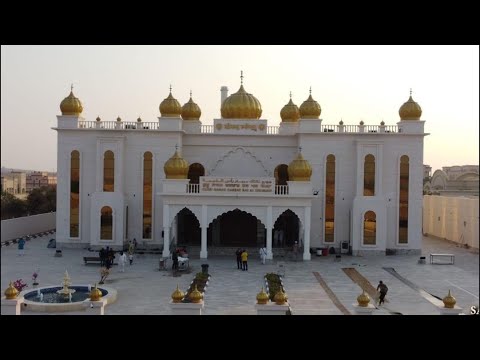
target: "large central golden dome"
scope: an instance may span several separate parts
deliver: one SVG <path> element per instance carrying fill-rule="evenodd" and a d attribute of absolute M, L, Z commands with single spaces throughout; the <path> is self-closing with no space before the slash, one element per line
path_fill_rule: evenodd
<path fill-rule="evenodd" d="M 257 98 L 250 94 L 246 92 L 243 86 L 243 75 L 241 75 L 242 81 L 240 89 L 235 93 L 226 98 L 222 104 L 221 109 L 221 114 L 223 118 L 228 119 L 259 119 L 262 113 L 261 105 Z"/>

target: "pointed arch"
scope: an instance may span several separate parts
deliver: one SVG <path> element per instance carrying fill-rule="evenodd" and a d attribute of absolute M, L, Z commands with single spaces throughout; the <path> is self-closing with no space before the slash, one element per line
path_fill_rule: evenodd
<path fill-rule="evenodd" d="M 301 223 L 299 218 L 297 214 L 291 210 L 287 209 L 280 214 L 276 219 L 273 228 L 272 247 L 292 247 L 295 243 L 295 242 L 299 243 L 300 237 L 299 235 Z"/>
<path fill-rule="evenodd" d="M 215 163 L 209 172 L 210 175 L 214 176 L 217 169 L 223 164 L 227 162 L 229 158 L 238 153 L 242 153 L 243 158 L 249 158 L 255 162 L 262 171 L 264 176 L 271 176 L 271 174 L 263 164 L 261 160 L 257 158 L 255 154 L 241 146 L 238 146 L 226 152 L 220 159 L 218 159 Z M 256 176 L 262 176 L 261 174 Z"/>

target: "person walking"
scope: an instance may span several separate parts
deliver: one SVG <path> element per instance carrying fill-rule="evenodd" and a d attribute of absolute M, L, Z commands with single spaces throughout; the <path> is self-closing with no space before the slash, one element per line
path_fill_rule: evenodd
<path fill-rule="evenodd" d="M 265 265 L 267 253 L 267 251 L 265 247 L 261 247 L 259 252 L 262 264 Z"/>
<path fill-rule="evenodd" d="M 381 292 L 378 300 L 378 305 L 382 305 L 384 303 L 384 299 L 388 291 L 388 287 L 382 282 L 384 281 L 380 281 L 377 287 L 377 291 Z"/>
<path fill-rule="evenodd" d="M 235 254 L 236 254 L 237 268 L 237 269 L 241 269 L 243 268 L 242 265 L 242 259 L 241 255 L 242 253 L 242 249 L 238 248 Z"/>
<path fill-rule="evenodd" d="M 121 268 L 121 272 L 124 272 L 125 270 L 125 266 L 127 259 L 126 255 L 122 250 L 120 253 L 119 260 L 119 264 Z"/>
<path fill-rule="evenodd" d="M 21 238 L 18 242 L 18 256 L 24 256 L 25 250 L 25 244 L 26 242 L 24 238 Z"/>
<path fill-rule="evenodd" d="M 129 259 L 129 265 L 132 265 L 133 261 L 133 253 L 129 253 L 128 257 Z"/>
<path fill-rule="evenodd" d="M 244 271 L 248 271 L 248 254 L 245 248 L 241 254 L 242 264 L 243 265 L 242 270 Z"/>
<path fill-rule="evenodd" d="M 176 271 L 177 269 L 178 271 L 179 263 L 178 255 L 175 249 L 172 254 L 172 270 Z"/>

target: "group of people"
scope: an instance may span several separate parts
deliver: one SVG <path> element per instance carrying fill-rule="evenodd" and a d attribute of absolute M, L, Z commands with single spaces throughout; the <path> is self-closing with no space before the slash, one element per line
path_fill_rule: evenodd
<path fill-rule="evenodd" d="M 248 271 L 248 252 L 244 249 L 238 248 L 235 254 L 236 254 L 237 265 L 237 269 L 241 269 L 243 271 Z"/>
<path fill-rule="evenodd" d="M 99 250 L 99 254 L 101 265 L 102 267 L 106 267 L 109 270 L 112 265 L 115 257 L 113 249 L 107 246 L 106 249 L 102 247 L 100 251 Z"/>
<path fill-rule="evenodd" d="M 179 268 L 179 261 L 183 261 L 181 262 L 188 260 L 188 255 L 185 247 L 180 248 L 174 249 L 176 250 L 172 252 L 172 270 L 178 270 Z"/>

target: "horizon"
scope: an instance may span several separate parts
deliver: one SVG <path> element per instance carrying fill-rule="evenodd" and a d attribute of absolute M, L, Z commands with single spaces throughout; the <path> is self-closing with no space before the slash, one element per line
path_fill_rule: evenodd
<path fill-rule="evenodd" d="M 1 65 L 2 167 L 20 169 L 38 169 L 33 171 L 57 172 L 57 142 L 55 128 L 60 102 L 70 93 L 70 84 L 74 84 L 73 93 L 81 100 L 84 109 L 82 116 L 92 122 L 98 115 L 105 121 L 114 121 L 118 115 L 125 121 L 135 121 L 139 115 L 145 122 L 157 120 L 159 103 L 169 94 L 169 85 L 173 86 L 172 94 L 182 105 L 189 100 L 189 91 L 193 91 L 193 99 L 202 109 L 201 124 L 212 124 L 214 118 L 220 118 L 220 86 L 227 86 L 231 95 L 240 87 L 240 70 L 244 75 L 243 83 L 246 91 L 254 95 L 262 105 L 262 119 L 268 119 L 268 126 L 278 126 L 280 122 L 280 110 L 289 100 L 289 91 L 293 92 L 293 101 L 298 107 L 307 97 L 311 85 L 313 98 L 321 104 L 323 124 L 334 125 L 343 120 L 345 124 L 357 124 L 362 120 L 368 125 L 377 125 L 383 120 L 388 125 L 395 125 L 399 120 L 398 109 L 408 99 L 410 88 L 414 89 L 412 98 L 422 106 L 425 128 L 424 157 L 423 164 L 432 166 L 432 173 L 447 166 L 478 165 L 478 128 L 479 48 L 472 46 L 256 46 L 2 46 Z"/>

